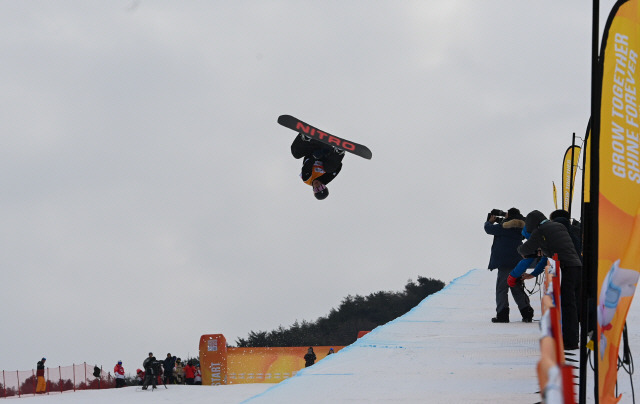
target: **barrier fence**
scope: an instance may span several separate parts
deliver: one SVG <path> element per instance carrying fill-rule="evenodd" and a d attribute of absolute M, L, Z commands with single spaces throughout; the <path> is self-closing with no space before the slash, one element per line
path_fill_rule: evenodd
<path fill-rule="evenodd" d="M 560 274 L 561 270 L 557 254 L 552 259 L 548 261 L 549 265 L 545 268 L 545 278 L 543 283 L 544 293 L 541 304 L 543 314 L 540 321 L 541 336 L 540 341 L 540 359 L 537 365 L 538 378 L 542 402 L 549 404 L 575 404 L 575 392 L 572 366 L 566 363 L 562 333 L 561 314 Z"/>
<path fill-rule="evenodd" d="M 102 368 L 100 368 L 100 377 L 94 376 L 94 366 L 84 363 L 79 365 L 63 366 L 45 368 L 46 392 L 43 394 L 58 393 L 69 391 L 96 389 L 104 389 L 115 388 L 115 379 L 111 374 L 102 372 Z M 37 382 L 36 371 L 32 369 L 27 371 L 2 371 L 2 378 L 0 381 L 0 398 L 28 395 L 35 395 Z"/>

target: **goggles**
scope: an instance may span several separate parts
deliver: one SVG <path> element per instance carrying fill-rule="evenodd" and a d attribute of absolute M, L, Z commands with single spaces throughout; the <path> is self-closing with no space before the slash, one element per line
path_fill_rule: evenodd
<path fill-rule="evenodd" d="M 325 185 L 321 183 L 318 182 L 318 185 L 313 186 L 313 192 L 316 193 L 321 192 L 327 189 Z"/>

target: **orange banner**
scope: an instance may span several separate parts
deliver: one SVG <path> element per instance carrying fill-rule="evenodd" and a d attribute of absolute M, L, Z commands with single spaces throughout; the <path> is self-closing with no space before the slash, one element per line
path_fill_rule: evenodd
<path fill-rule="evenodd" d="M 227 384 L 227 349 L 225 337 L 221 334 L 210 334 L 201 336 L 199 345 L 200 363 L 203 385 L 222 385 Z"/>
<path fill-rule="evenodd" d="M 241 348 L 227 347 L 225 337 L 221 334 L 208 334 L 201 336 L 199 345 L 200 363 L 203 385 L 216 385 L 254 383 L 277 383 L 293 376 L 306 366 L 304 357 L 310 347 L 281 347 Z M 313 348 L 316 358 L 315 363 L 328 356 L 330 352 L 335 353 L 345 347 L 315 346 Z"/>
<path fill-rule="evenodd" d="M 639 146 L 640 120 L 638 105 L 640 70 L 638 63 L 640 51 L 640 25 L 639 0 L 617 1 L 610 15 L 604 33 L 602 47 L 602 77 L 599 136 L 592 146 L 598 148 L 598 170 L 596 183 L 592 180 L 591 187 L 598 186 L 598 305 L 597 309 L 598 339 L 598 386 L 601 403 L 617 403 L 620 398 L 615 395 L 619 346 L 624 325 L 640 274 L 640 150 Z"/>
<path fill-rule="evenodd" d="M 228 348 L 227 352 L 228 356 L 228 384 L 261 383 L 277 383 L 293 376 L 299 371 L 305 367 L 304 357 L 309 347 L 267 347 L 263 348 Z M 326 346 L 312 347 L 316 356 L 316 363 L 327 356 L 332 347 Z M 333 347 L 335 353 L 343 347 Z"/>

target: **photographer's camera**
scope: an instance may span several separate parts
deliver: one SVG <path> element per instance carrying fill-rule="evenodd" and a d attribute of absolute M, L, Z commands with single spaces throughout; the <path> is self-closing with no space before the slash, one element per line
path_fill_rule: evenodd
<path fill-rule="evenodd" d="M 506 215 L 506 212 L 499 209 L 492 209 L 492 210 L 489 214 L 488 212 L 487 221 L 493 216 L 497 217 L 496 218 L 496 221 L 499 221 L 504 219 Z"/>

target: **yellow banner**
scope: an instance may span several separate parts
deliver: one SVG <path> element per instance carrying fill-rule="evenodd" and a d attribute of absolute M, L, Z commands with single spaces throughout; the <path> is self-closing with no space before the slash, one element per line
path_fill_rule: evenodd
<path fill-rule="evenodd" d="M 598 367 L 600 403 L 616 403 L 621 398 L 615 396 L 618 352 L 624 323 L 640 276 L 640 151 L 639 146 L 640 120 L 638 105 L 640 82 L 639 56 L 640 52 L 640 25 L 639 0 L 619 1 L 612 11 L 603 37 L 602 94 L 600 113 L 600 130 L 598 144 L 591 145 L 599 148 L 598 199 L 598 334 Z"/>
<path fill-rule="evenodd" d="M 563 161 L 562 191 L 562 209 L 566 211 L 570 211 L 570 207 L 573 196 L 575 180 L 581 150 L 581 146 L 569 146 L 565 154 Z"/>
<path fill-rule="evenodd" d="M 310 347 L 271 347 L 249 348 L 236 348 L 227 346 L 225 337 L 221 334 L 207 334 L 201 336 L 199 346 L 200 363 L 203 385 L 217 385 L 255 383 L 277 383 L 293 376 L 299 371 L 305 367 L 305 356 Z M 328 346 L 313 346 L 316 357 L 315 363 L 331 354 L 337 353 L 343 346 L 332 347 Z"/>

